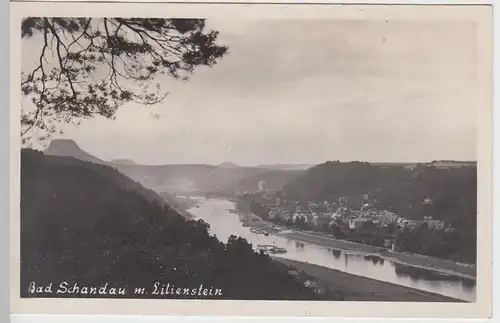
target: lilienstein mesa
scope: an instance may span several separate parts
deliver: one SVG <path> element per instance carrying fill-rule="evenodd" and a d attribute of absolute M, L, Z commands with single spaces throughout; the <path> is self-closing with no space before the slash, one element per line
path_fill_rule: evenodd
<path fill-rule="evenodd" d="M 101 286 L 79 286 L 76 282 L 71 285 L 67 282 L 61 282 L 56 290 L 56 294 L 70 294 L 93 295 L 127 295 L 127 288 L 109 288 L 108 283 Z M 163 284 L 156 282 L 153 285 L 152 295 L 162 295 L 197 296 L 222 296 L 222 289 L 204 288 L 202 283 L 198 288 L 176 288 L 175 285 L 169 283 Z M 33 294 L 53 294 L 52 283 L 45 285 L 38 285 L 34 282 L 30 282 L 28 290 L 28 293 Z M 134 288 L 134 294 L 146 294 L 146 288 Z"/>

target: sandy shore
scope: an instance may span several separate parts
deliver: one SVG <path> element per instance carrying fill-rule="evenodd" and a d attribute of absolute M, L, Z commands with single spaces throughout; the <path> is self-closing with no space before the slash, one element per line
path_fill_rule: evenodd
<path fill-rule="evenodd" d="M 347 273 L 321 266 L 277 257 L 274 257 L 275 260 L 286 265 L 294 268 L 299 272 L 303 271 L 307 274 L 314 277 L 319 284 L 326 288 L 340 292 L 344 297 L 344 301 L 372 301 L 415 302 L 463 302 L 463 301 L 438 294 L 422 291 L 390 283 L 379 281 L 372 279 Z"/>
<path fill-rule="evenodd" d="M 359 252 L 376 255 L 386 260 L 402 264 L 434 271 L 446 274 L 474 280 L 476 279 L 476 272 L 475 268 L 464 266 L 451 261 L 428 257 L 420 255 L 386 251 L 380 252 L 380 248 L 348 241 L 340 240 L 311 233 L 292 231 L 293 232 L 277 233 L 276 235 L 287 238 L 316 244 L 342 250 Z"/>

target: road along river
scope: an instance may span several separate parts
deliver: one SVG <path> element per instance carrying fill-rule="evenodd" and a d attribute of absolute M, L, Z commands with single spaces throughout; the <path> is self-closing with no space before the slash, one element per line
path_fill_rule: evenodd
<path fill-rule="evenodd" d="M 212 199 L 196 198 L 199 204 L 187 210 L 197 219 L 202 219 L 210 225 L 210 232 L 218 237 L 222 241 L 226 243 L 230 235 L 234 235 L 243 237 L 256 248 L 257 245 L 273 245 L 287 249 L 287 253 L 275 256 L 322 266 L 348 273 L 390 283 L 439 294 L 466 301 L 474 302 L 476 298 L 476 289 L 475 282 L 450 275 L 446 275 L 416 267 L 403 265 L 364 253 L 345 250 L 334 249 L 324 246 L 291 238 L 271 235 L 267 236 L 251 232 L 249 227 L 243 227 L 238 215 L 230 211 L 236 206 L 233 202 L 222 199 Z"/>

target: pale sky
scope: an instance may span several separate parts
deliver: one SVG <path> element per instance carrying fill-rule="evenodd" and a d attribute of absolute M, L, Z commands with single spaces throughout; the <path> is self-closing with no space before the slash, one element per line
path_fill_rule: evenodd
<path fill-rule="evenodd" d="M 317 20 L 227 21 L 209 21 L 208 25 L 220 31 L 220 44 L 229 46 L 229 54 L 214 67 L 196 70 L 190 81 L 185 83 L 162 77 L 161 83 L 171 91 L 169 97 L 156 107 L 150 108 L 129 104 L 119 110 L 114 121 L 101 118 L 85 121 L 77 128 L 67 126 L 63 137 L 73 139 L 86 151 L 102 159 L 129 158 L 141 164 L 218 163 L 229 161 L 242 165 L 285 163 L 317 164 L 330 160 L 351 160 L 397 162 L 428 161 L 438 159 L 476 160 L 476 43 L 475 26 L 464 22 L 322 21 Z M 23 68 L 28 69 L 36 59 L 41 47 L 40 41 L 23 41 Z M 159 119 L 151 118 L 151 112 L 161 114 Z"/>

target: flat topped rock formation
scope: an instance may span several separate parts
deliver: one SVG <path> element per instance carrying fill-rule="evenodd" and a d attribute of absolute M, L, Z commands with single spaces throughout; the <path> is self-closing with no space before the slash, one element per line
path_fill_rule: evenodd
<path fill-rule="evenodd" d="M 136 164 L 133 160 L 129 159 L 114 159 L 110 161 L 111 164 L 118 165 L 136 165 Z"/>
<path fill-rule="evenodd" d="M 55 139 L 50 142 L 49 146 L 45 149 L 44 154 L 48 155 L 52 155 L 70 157 L 84 161 L 96 163 L 101 164 L 107 164 L 106 162 L 82 150 L 74 140 L 68 139 Z"/>
<path fill-rule="evenodd" d="M 214 192 L 238 190 L 242 191 L 271 190 L 278 190 L 296 178 L 303 171 L 287 171 L 272 169 L 240 166 L 232 162 L 226 162 L 216 165 L 181 165 L 146 165 L 136 164 L 133 160 L 126 158 L 116 158 L 109 161 L 102 160 L 84 151 L 73 139 L 53 139 L 43 154 L 66 157 L 71 157 L 83 161 L 111 166 L 134 181 L 141 184 L 150 189 L 154 188 L 162 192 Z"/>
<path fill-rule="evenodd" d="M 218 167 L 227 168 L 237 168 L 241 167 L 231 162 L 224 162 L 220 164 L 219 163 Z"/>

